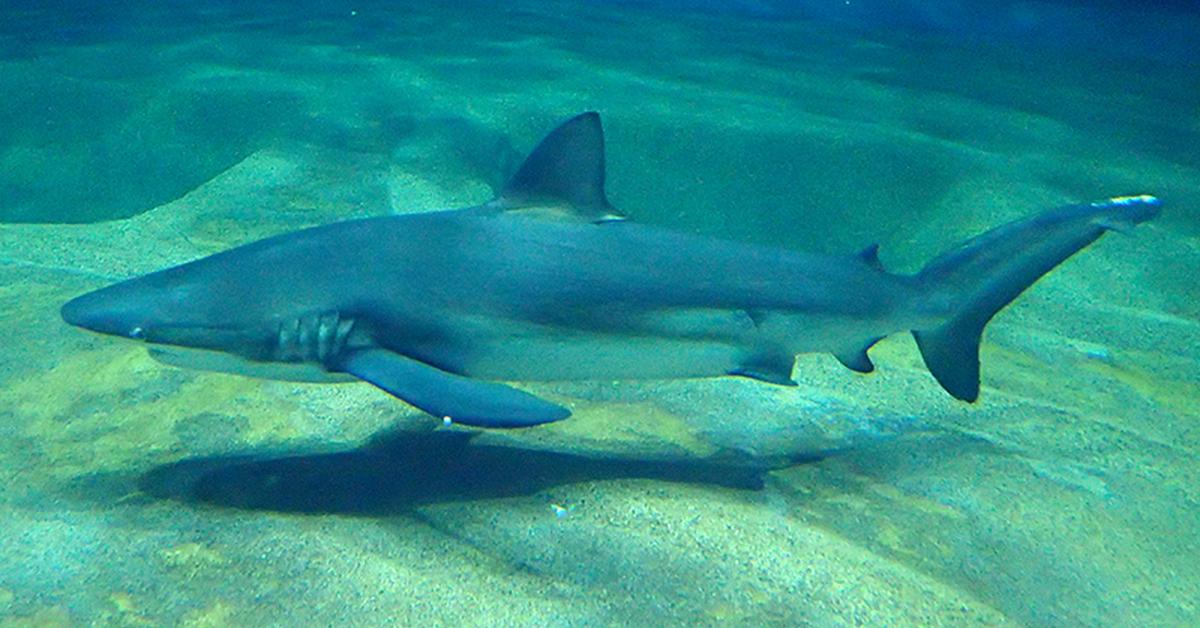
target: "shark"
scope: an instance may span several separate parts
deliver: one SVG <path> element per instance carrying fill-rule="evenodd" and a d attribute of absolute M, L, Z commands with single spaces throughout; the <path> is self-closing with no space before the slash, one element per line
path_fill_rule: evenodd
<path fill-rule="evenodd" d="M 171 365 L 285 380 L 327 382 L 364 381 L 443 421 L 487 428 L 525 427 L 566 419 L 571 409 L 518 387 L 522 382 L 738 376 L 791 387 L 795 357 L 801 353 L 828 352 L 853 372 L 872 372 L 869 349 L 888 334 L 911 331 L 931 376 L 954 398 L 973 403 L 980 393 L 979 347 L 985 324 L 1037 280 L 1111 230 L 1124 232 L 1160 214 L 1162 201 L 1146 194 L 1057 207 L 986 231 L 939 254 L 913 275 L 888 272 L 879 261 L 877 244 L 853 254 L 828 255 L 718 239 L 638 223 L 613 207 L 607 199 L 604 138 L 599 114 L 587 111 L 562 123 L 537 145 L 494 199 L 474 207 L 356 219 L 284 233 L 95 290 L 67 301 L 60 309 L 66 324 L 147 344 L 154 358 Z"/>

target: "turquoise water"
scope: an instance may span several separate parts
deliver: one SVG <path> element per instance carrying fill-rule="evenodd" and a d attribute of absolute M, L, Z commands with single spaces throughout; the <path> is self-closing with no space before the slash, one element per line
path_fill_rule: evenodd
<path fill-rule="evenodd" d="M 1183 3 L 1147 10 L 1114 3 L 832 4 L 520 2 L 493 5 L 198 3 L 10 5 L 0 18 L 0 432 L 0 625 L 621 624 L 866 624 L 1195 625 L 1200 597 L 1200 340 L 1200 48 L 1193 40 L 1200 18 Z M 347 218 L 464 206 L 487 201 L 537 140 L 565 117 L 599 110 L 607 133 L 609 198 L 635 220 L 696 233 L 836 254 L 879 242 L 888 269 L 913 270 L 957 240 L 1053 205 L 1150 192 L 1165 200 L 1163 216 L 1130 236 L 1110 235 L 1055 270 L 998 316 L 983 339 L 983 396 L 973 406 L 951 400 L 931 379 L 908 335 L 890 337 L 871 352 L 879 371 L 856 376 L 827 355 L 801 355 L 794 373 L 798 390 L 738 379 L 542 383 L 523 387 L 572 408 L 566 422 L 516 432 L 452 430 L 366 385 L 301 385 L 163 367 L 137 346 L 72 330 L 57 315 L 62 302 L 90 289 L 276 233 Z"/>

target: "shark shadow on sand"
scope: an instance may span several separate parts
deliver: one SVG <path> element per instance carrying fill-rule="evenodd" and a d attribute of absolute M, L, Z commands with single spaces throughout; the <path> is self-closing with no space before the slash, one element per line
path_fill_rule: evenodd
<path fill-rule="evenodd" d="M 776 465 L 737 464 L 713 459 L 667 460 L 583 456 L 575 454 L 471 443 L 478 434 L 457 431 L 391 432 L 361 447 L 341 452 L 309 454 L 246 454 L 191 458 L 152 469 L 137 479 L 140 490 L 153 497 L 236 508 L 300 513 L 378 515 L 401 513 L 423 505 L 531 495 L 555 487 L 582 482 L 613 479 L 650 479 L 757 491 L 764 487 L 764 472 L 811 460 L 799 459 Z"/>

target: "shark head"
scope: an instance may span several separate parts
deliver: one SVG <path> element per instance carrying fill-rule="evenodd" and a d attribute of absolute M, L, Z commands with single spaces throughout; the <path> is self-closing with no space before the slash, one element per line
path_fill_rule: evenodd
<path fill-rule="evenodd" d="M 343 377 L 327 374 L 322 365 L 343 349 L 355 328 L 355 322 L 330 309 L 312 305 L 309 300 L 293 309 L 280 304 L 298 292 L 289 281 L 280 284 L 293 287 L 283 291 L 272 289 L 277 283 L 256 281 L 264 275 L 256 253 L 243 256 L 217 255 L 121 282 L 76 297 L 63 305 L 60 314 L 67 323 L 97 333 L 145 343 L 152 358 L 173 366 L 295 381 L 344 381 Z M 268 266 L 278 266 L 276 259 L 267 256 Z"/>
<path fill-rule="evenodd" d="M 186 319 L 185 314 L 190 294 L 187 284 L 165 281 L 157 274 L 135 278 L 84 294 L 65 303 L 61 309 L 62 318 L 69 324 L 102 334 L 138 340 L 146 340 L 148 330 L 177 327 Z"/>
<path fill-rule="evenodd" d="M 200 280 L 203 269 L 186 265 L 131 279 L 84 294 L 65 303 L 61 309 L 61 316 L 67 323 L 97 333 L 145 342 L 150 344 L 223 351 L 243 354 L 259 352 L 268 339 L 265 332 L 241 324 L 237 300 L 219 292 L 212 282 Z"/>

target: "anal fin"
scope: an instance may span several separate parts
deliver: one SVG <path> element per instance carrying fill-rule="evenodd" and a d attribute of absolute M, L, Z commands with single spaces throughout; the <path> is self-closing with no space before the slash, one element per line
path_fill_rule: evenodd
<path fill-rule="evenodd" d="M 728 375 L 744 377 L 773 384 L 787 386 L 798 386 L 791 376 L 795 360 L 794 356 L 781 353 L 760 353 L 752 356 L 736 368 L 730 371 Z"/>
<path fill-rule="evenodd" d="M 530 394 L 502 384 L 478 380 L 447 372 L 425 363 L 384 349 L 367 349 L 351 352 L 338 358 L 332 366 L 378 387 L 392 395 L 432 415 L 466 425 L 500 428 L 524 427 L 566 419 L 571 413 L 568 409 Z"/>
<path fill-rule="evenodd" d="M 869 373 L 874 371 L 875 367 L 868 354 L 868 350 L 876 343 L 884 337 L 880 336 L 869 339 L 865 343 L 852 346 L 844 350 L 832 352 L 841 364 L 854 371 L 861 373 Z"/>

